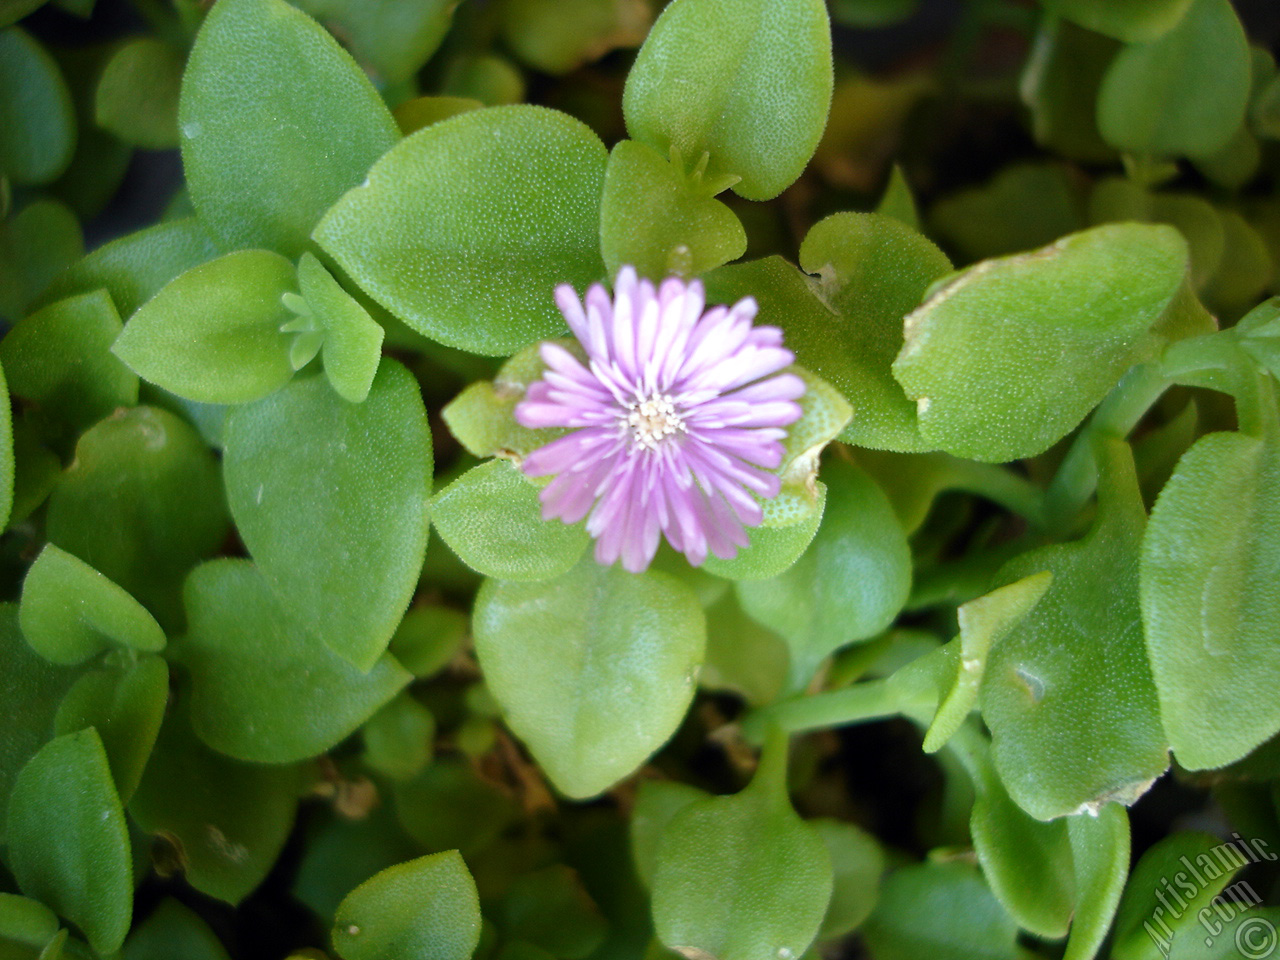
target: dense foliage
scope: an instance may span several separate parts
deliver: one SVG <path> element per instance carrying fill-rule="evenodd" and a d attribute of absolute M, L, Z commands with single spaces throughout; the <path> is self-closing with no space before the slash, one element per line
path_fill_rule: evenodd
<path fill-rule="evenodd" d="M 0 960 L 335 957 L 344 960 L 788 960 L 867 956 L 879 960 L 1260 958 L 1276 949 L 1280 771 L 1280 303 L 1280 190 L 1280 81 L 1263 4 L 1251 38 L 1230 0 L 671 0 L 133 0 L 0 0 L 0 388 L 0 590 Z M 595 562 L 586 525 L 544 519 L 524 459 L 564 431 L 524 426 L 513 411 L 547 369 L 540 342 L 569 339 L 553 288 L 612 282 L 628 264 L 650 280 L 700 278 L 712 305 L 756 298 L 760 323 L 781 328 L 805 390 L 748 547 L 696 567 L 667 545 L 641 574 Z M 138 178 L 178 149 L 183 183 L 140 230 Z"/>

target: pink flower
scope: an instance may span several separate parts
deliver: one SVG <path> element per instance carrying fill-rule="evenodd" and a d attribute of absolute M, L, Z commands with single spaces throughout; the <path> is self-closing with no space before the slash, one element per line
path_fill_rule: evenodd
<path fill-rule="evenodd" d="M 663 535 L 696 566 L 710 553 L 728 559 L 749 542 L 744 529 L 762 522 L 761 500 L 777 496 L 781 482 L 773 471 L 782 463 L 785 428 L 800 418 L 804 383 L 796 374 L 780 374 L 795 358 L 783 345 L 780 328 L 751 325 L 758 308 L 753 298 L 706 310 L 703 284 L 668 277 L 657 289 L 626 266 L 619 273 L 612 302 L 601 284 L 590 287 L 583 303 L 568 284 L 555 289 L 556 302 L 588 357 L 586 366 L 560 344 L 542 343 L 541 355 L 548 368 L 515 409 L 516 420 L 528 428 L 577 428 L 527 455 L 522 467 L 529 476 L 555 476 L 540 494 L 544 518 L 576 523 L 586 517 L 598 562 L 608 565 L 620 558 L 625 569 L 639 573 L 648 567 Z"/>

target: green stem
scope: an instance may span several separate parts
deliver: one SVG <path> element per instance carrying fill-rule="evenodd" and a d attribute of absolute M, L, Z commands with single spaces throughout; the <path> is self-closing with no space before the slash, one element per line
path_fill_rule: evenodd
<path fill-rule="evenodd" d="M 1043 526 L 1045 518 L 1044 493 L 1036 484 L 1004 467 L 994 464 L 956 459 L 954 466 L 954 488 L 983 497 L 1022 517 L 1035 526 Z"/>
<path fill-rule="evenodd" d="M 770 796 L 788 798 L 788 787 L 787 782 L 789 747 L 789 734 L 777 725 L 772 725 L 767 731 L 759 765 L 751 785 L 760 789 Z"/>
<path fill-rule="evenodd" d="M 1045 518 L 1051 528 L 1061 528 L 1071 523 L 1096 490 L 1097 470 L 1093 447 L 1093 437 L 1101 433 L 1125 438 L 1171 384 L 1160 372 L 1157 364 L 1140 364 L 1130 369 L 1096 410 L 1083 430 L 1079 432 L 1045 496 Z"/>
<path fill-rule="evenodd" d="M 772 725 L 785 734 L 840 726 L 898 715 L 901 709 L 899 692 L 890 687 L 884 678 L 860 683 L 838 690 L 780 702 L 749 715 L 743 723 L 743 734 L 749 739 L 758 741 Z"/>

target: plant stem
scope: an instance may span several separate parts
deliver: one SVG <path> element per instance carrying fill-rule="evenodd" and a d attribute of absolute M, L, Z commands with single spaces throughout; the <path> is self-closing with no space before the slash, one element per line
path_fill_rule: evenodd
<path fill-rule="evenodd" d="M 897 715 L 901 709 L 899 691 L 890 688 L 885 678 L 860 683 L 838 690 L 780 702 L 749 715 L 743 725 L 743 733 L 749 739 L 759 740 L 773 724 L 778 730 L 790 733 L 840 726 Z"/>
<path fill-rule="evenodd" d="M 760 761 L 752 784 L 771 796 L 786 799 L 788 795 L 787 781 L 789 746 L 789 733 L 776 724 L 772 724 L 766 733 Z"/>
<path fill-rule="evenodd" d="M 1125 438 L 1171 384 L 1160 372 L 1156 363 L 1138 365 L 1130 369 L 1094 412 L 1087 425 L 1078 434 L 1045 496 L 1045 517 L 1049 527 L 1059 529 L 1069 525 L 1095 491 L 1097 482 L 1097 467 L 1094 456 L 1093 437 L 1103 433 Z"/>
<path fill-rule="evenodd" d="M 957 459 L 954 465 L 954 489 L 981 496 L 1021 516 L 1034 526 L 1043 526 L 1045 521 L 1044 491 L 1029 480 L 1000 465 Z"/>

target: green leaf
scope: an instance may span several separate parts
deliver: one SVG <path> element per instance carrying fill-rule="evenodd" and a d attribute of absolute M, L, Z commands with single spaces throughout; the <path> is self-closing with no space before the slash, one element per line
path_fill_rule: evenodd
<path fill-rule="evenodd" d="M 833 888 L 832 862 L 822 837 L 793 810 L 785 794 L 785 746 L 770 744 L 768 752 L 782 747 L 782 752 L 767 755 L 751 784 L 737 795 L 712 797 L 691 803 L 673 817 L 662 832 L 653 884 L 653 912 L 656 934 L 666 946 L 688 957 L 715 957 L 721 960 L 777 960 L 781 957 L 799 957 L 819 932 Z"/>
<path fill-rule="evenodd" d="M 61 476 L 49 499 L 46 526 L 49 541 L 85 562 L 142 602 L 166 629 L 181 621 L 180 590 L 183 577 L 194 564 L 220 547 L 227 527 L 227 512 L 216 461 L 196 431 L 174 415 L 156 408 L 140 407 L 118 413 L 91 428 L 79 440 L 72 463 Z"/>
<path fill-rule="evenodd" d="M 933 960 L 1013 960 L 1020 956 L 1016 949 L 1017 927 L 988 889 L 976 867 L 961 860 L 907 865 L 889 874 L 884 883 L 876 910 L 863 928 L 861 935 L 877 960 L 918 960 L 926 956 Z"/>
<path fill-rule="evenodd" d="M 1191 6 L 1192 0 L 1040 0 L 1046 9 L 1094 32 L 1110 36 L 1130 44 L 1143 44 L 1156 40 L 1178 24 Z"/>
<path fill-rule="evenodd" d="M 174 648 L 192 678 L 192 724 L 198 735 L 213 748 L 237 759 L 262 763 L 286 763 L 315 756 L 339 743 L 389 701 L 412 677 L 388 654 L 381 655 L 364 674 L 336 655 L 282 609 L 264 576 L 247 561 L 224 559 L 205 563 L 190 574 L 184 591 L 190 632 Z"/>
<path fill-rule="evenodd" d="M 388 4 L 373 0 L 294 0 L 296 5 L 327 26 L 335 36 L 340 37 L 357 62 L 373 75 L 381 88 L 408 80 L 423 66 L 440 45 L 450 26 L 456 4 L 455 0 L 432 0 L 403 4 Z"/>
<path fill-rule="evenodd" d="M 811 287 L 825 308 L 781 317 L 788 347 L 795 351 L 799 362 L 829 380 L 848 400 L 854 409 L 853 419 L 841 434 L 841 439 L 858 445 L 907 451 L 928 449 L 917 430 L 915 410 L 893 377 L 890 368 L 902 344 L 903 317 L 919 304 L 930 284 L 952 271 L 949 260 L 933 244 L 911 228 L 882 215 L 843 213 L 828 217 L 811 228 L 800 248 L 800 265 L 805 272 L 818 275 Z"/>
<path fill-rule="evenodd" d="M 141 377 L 184 398 L 206 403 L 239 404 L 259 399 L 282 387 L 293 374 L 288 355 L 288 339 L 279 329 L 290 316 L 280 297 L 295 288 L 295 271 L 288 260 L 267 250 L 241 250 L 192 268 L 168 283 L 132 316 L 112 351 Z"/>
<path fill-rule="evenodd" d="M 1168 157 L 1182 156 L 1199 157 L 1213 154 L 1226 145 L 1244 121 L 1251 85 L 1251 61 L 1246 35 L 1229 0 L 1194 0 L 1176 25 L 1152 41 L 1123 48 L 1106 73 L 1098 97 L 1098 126 L 1105 140 L 1117 148 L 1141 156 Z"/>
<path fill-rule="evenodd" d="M 904 533 L 884 493 L 866 474 L 853 465 L 833 457 L 824 468 L 828 489 L 825 513 L 815 539 L 803 556 L 784 573 L 770 580 L 737 583 L 738 599 L 748 614 L 783 637 L 791 650 L 791 687 L 803 687 L 826 656 L 845 644 L 875 636 L 891 623 L 907 600 L 911 576 L 910 554 Z"/>
<path fill-rule="evenodd" d="M 1080 205 L 1064 165 L 1048 163 L 1015 163 L 1005 167 L 987 184 L 967 189 L 944 198 L 934 205 L 929 214 L 931 233 L 950 249 L 958 251 L 965 262 L 1006 255 L 1043 246 L 1083 227 Z"/>
<path fill-rule="evenodd" d="M 1224 231 L 1224 253 L 1218 269 L 1204 290 L 1205 302 L 1217 313 L 1228 319 L 1239 317 L 1257 304 L 1258 300 L 1265 295 L 1276 267 L 1263 238 L 1239 213 L 1229 210 L 1219 211 Z"/>
<path fill-rule="evenodd" d="M 518 814 L 516 803 L 506 792 L 484 779 L 465 761 L 454 758 L 437 758 L 412 780 L 393 784 L 393 794 L 397 817 L 405 832 L 424 848 L 433 853 L 457 848 L 464 855 L 472 858 L 490 845 Z"/>
<path fill-rule="evenodd" d="M 1168 766 L 1168 748 L 1143 643 L 1138 594 L 1137 562 L 1145 520 L 1131 455 L 1122 440 L 1100 441 L 1100 502 L 1097 520 L 1084 540 L 1029 550 L 1006 565 L 996 579 L 1004 584 L 1046 569 L 1053 574 L 1052 583 L 1037 604 L 992 651 L 981 689 L 982 715 L 992 733 L 995 765 L 1013 800 L 1031 815 L 1045 820 L 1081 812 L 1097 813 L 1107 802 L 1133 803 Z"/>
<path fill-rule="evenodd" d="M 970 821 L 970 829 L 976 854 L 992 892 L 1021 928 L 1045 939 L 1059 939 L 1066 935 L 1076 901 L 1072 854 L 1069 840 L 1067 819 L 1045 823 L 1035 819 L 1015 804 L 984 756 L 974 780 L 976 797 Z"/>
<path fill-rule="evenodd" d="M 445 95 L 465 99 L 473 99 L 487 106 L 518 105 L 524 100 L 526 91 L 525 79 L 519 68 L 504 57 L 488 54 L 481 55 L 463 54 L 452 58 L 444 72 L 440 93 Z"/>
<path fill-rule="evenodd" d="M 1098 953 L 1114 918 L 1128 875 L 1130 856 L 1130 832 L 1127 812 L 1120 805 L 1112 805 L 1101 810 L 1098 816 L 1078 815 L 1067 820 L 1076 885 L 1076 908 L 1063 960 L 1092 960 Z"/>
<path fill-rule="evenodd" d="M 878 898 L 881 875 L 884 871 L 884 856 L 876 839 L 855 825 L 828 818 L 823 818 L 808 822 L 826 844 L 833 865 L 833 885 L 831 898 L 817 938 L 821 941 L 843 936 L 859 927 L 871 913 Z"/>
<path fill-rule="evenodd" d="M 909 184 L 899 164 L 893 164 L 888 183 L 875 212 L 896 220 L 915 230 L 919 230 L 920 220 L 916 201 Z"/>
<path fill-rule="evenodd" d="M 131 922 L 133 885 L 130 847 L 124 816 L 98 732 L 91 729 L 54 738 L 32 757 L 16 778 L 9 801 L 7 828 L 8 852 L 5 860 L 25 894 L 52 907 L 59 914 L 77 925 L 100 956 L 114 953 L 123 942 Z"/>
<path fill-rule="evenodd" d="M 580 289 L 603 274 L 599 245 L 599 206 L 606 162 L 604 146 L 583 123 L 556 111 L 524 105 L 464 113 L 430 126 L 405 139 L 373 167 L 365 184 L 349 192 L 326 214 L 313 235 L 360 287 L 412 328 L 443 344 L 486 355 L 505 356 L 533 341 L 558 335 L 566 326 L 551 296 L 555 284 L 569 283 Z"/>
<path fill-rule="evenodd" d="M 553 864 L 516 878 L 510 885 L 499 908 L 498 921 L 505 937 L 533 944 L 564 960 L 585 960 L 603 943 L 609 929 L 597 906 L 584 888 L 576 872 L 562 864 Z"/>
<path fill-rule="evenodd" d="M 176 955 L 186 960 L 228 960 L 228 954 L 219 940 L 198 915 L 175 899 L 166 897 L 131 934 L 121 954 L 122 960 L 172 960 Z"/>
<path fill-rule="evenodd" d="M 441 537 L 467 565 L 485 575 L 509 581 L 542 581 L 565 574 L 577 564 L 590 539 L 582 524 L 567 525 L 557 520 L 543 520 L 536 486 L 505 460 L 491 460 L 469 470 L 437 494 L 432 501 L 432 521 Z"/>
<path fill-rule="evenodd" d="M 41 421 L 47 418 L 75 435 L 122 407 L 133 407 L 138 401 L 138 378 L 111 353 L 111 346 L 121 331 L 121 320 L 105 289 L 55 302 L 18 322 L 0 342 L 0 354 L 11 393 L 37 404 Z"/>
<path fill-rule="evenodd" d="M 1168 835 L 1146 851 L 1132 873 L 1119 906 L 1111 955 L 1116 960 L 1152 960 L 1169 955 L 1170 946 L 1185 939 L 1202 940 L 1204 931 L 1197 919 L 1200 911 L 1222 892 L 1236 872 L 1247 863 L 1248 855 L 1233 845 L 1203 832 L 1185 831 Z"/>
<path fill-rule="evenodd" d="M 735 213 L 715 198 L 696 172 L 692 176 L 643 143 L 624 139 L 614 146 L 606 169 L 601 207 L 600 235 L 604 261 L 611 277 L 624 265 L 634 266 L 639 274 L 657 282 L 670 275 L 690 276 L 699 274 L 743 255 L 747 246 L 747 236 Z"/>
<path fill-rule="evenodd" d="M 129 41 L 115 51 L 107 63 L 97 86 L 95 98 L 95 117 L 97 124 L 128 144 L 149 149 L 165 149 L 179 146 L 178 125 L 179 95 L 185 61 L 183 52 L 154 37 L 141 37 Z"/>
<path fill-rule="evenodd" d="M 17 22 L 42 5 L 46 0 L 0 0 L 0 26 L 6 27 Z"/>
<path fill-rule="evenodd" d="M 56 179 L 70 162 L 76 141 L 75 115 L 69 92 L 56 63 L 38 42 L 20 28 L 10 27 L 0 31 L 0 173 L 18 184 L 44 184 Z"/>
<path fill-rule="evenodd" d="M 1109 164 L 1115 161 L 1115 152 L 1103 139 L 1097 127 L 1097 96 L 1105 72 L 1114 58 L 1118 45 L 1114 40 L 1053 16 L 1045 16 L 1040 23 L 1031 52 L 1021 76 L 1019 88 L 1021 99 L 1031 112 L 1033 134 L 1037 142 L 1062 156 L 1085 163 Z"/>
<path fill-rule="evenodd" d="M 235 409 L 226 421 L 224 465 L 230 507 L 244 542 L 286 611 L 333 650 L 363 671 L 371 668 L 385 649 L 413 594 L 422 567 L 429 530 L 427 512 L 432 470 L 432 445 L 418 382 L 395 361 L 383 361 L 366 402 L 357 405 L 341 400 L 321 377 L 298 380 L 270 398 Z"/>
<path fill-rule="evenodd" d="M 353 890 L 338 908 L 332 933 L 334 947 L 345 960 L 385 960 L 392 957 L 413 957 L 422 960 L 469 960 L 479 941 L 481 921 L 479 899 L 471 873 L 456 850 L 426 856 L 385 869 Z"/>
<path fill-rule="evenodd" d="M 360 68 L 314 20 L 280 0 L 230 0 L 209 11 L 192 50 L 184 77 L 179 112 L 184 167 L 193 202 L 201 220 L 226 248 L 265 247 L 293 259 L 304 251 L 311 230 L 322 215 L 343 193 L 361 182 L 372 163 L 395 143 L 399 134 L 392 117 Z"/>
<path fill-rule="evenodd" d="M 67 692 L 55 716 L 54 733 L 61 735 L 89 728 L 96 729 L 103 743 L 121 802 L 127 803 L 136 790 L 153 748 L 163 720 L 169 692 L 169 673 L 165 660 L 156 656 L 145 656 L 125 666 L 112 665 L 83 674 Z"/>
<path fill-rule="evenodd" d="M 377 806 L 361 819 L 353 820 L 336 813 L 325 817 L 318 830 L 309 834 L 291 891 L 295 899 L 306 905 L 328 925 L 331 921 L 342 899 L 357 886 L 384 869 L 411 859 L 422 852 L 400 828 L 388 806 Z"/>
<path fill-rule="evenodd" d="M 1272 140 L 1280 139 L 1280 73 L 1272 76 L 1262 85 L 1256 89 L 1251 107 L 1251 121 L 1258 135 Z"/>
<path fill-rule="evenodd" d="M 350 296 L 312 254 L 306 252 L 299 261 L 298 278 L 302 296 L 323 331 L 323 357 L 326 376 L 339 395 L 351 402 L 362 402 L 368 395 L 380 361 L 384 331 L 358 302 Z"/>
<path fill-rule="evenodd" d="M 46 906 L 35 900 L 11 893 L 0 893 L 0 948 L 11 951 L 15 945 L 31 948 L 31 956 L 42 950 L 58 933 L 59 923 L 56 915 Z M 5 951 L 4 956 L 24 956 L 20 953 L 11 954 Z"/>
<path fill-rule="evenodd" d="M 1041 599 L 1052 582 L 1052 574 L 1042 571 L 993 590 L 960 606 L 956 612 L 960 631 L 953 681 L 940 694 L 940 702 L 925 737 L 923 749 L 926 753 L 935 752 L 953 735 L 977 704 L 980 688 L 991 649 L 1013 629 Z"/>
<path fill-rule="evenodd" d="M 402 693 L 373 715 L 361 729 L 364 743 L 363 761 L 369 767 L 393 779 L 407 780 L 417 775 L 431 759 L 436 728 L 435 721 L 430 711 L 411 695 Z"/>
<path fill-rule="evenodd" d="M 303 767 L 243 763 L 213 751 L 194 735 L 188 715 L 188 697 L 184 689 L 178 705 L 167 715 L 138 788 L 129 805 L 129 813 L 143 830 L 170 842 L 186 881 L 197 891 L 236 905 L 260 884 L 276 861 L 293 826 L 303 774 Z"/>
<path fill-rule="evenodd" d="M 418 679 L 430 677 L 442 670 L 457 654 L 468 634 L 468 620 L 465 614 L 447 607 L 435 605 L 424 605 L 411 608 L 397 628 L 391 640 L 389 649 L 399 662 Z"/>
<path fill-rule="evenodd" d="M 782 691 L 788 668 L 790 654 L 785 641 L 776 633 L 747 616 L 734 594 L 727 591 L 723 597 L 708 609 L 706 659 L 698 681 L 701 687 L 711 690 L 731 690 L 743 696 L 750 705 L 761 705 L 772 702 Z"/>
<path fill-rule="evenodd" d="M 466 97 L 448 96 L 432 96 L 428 95 L 407 100 L 396 107 L 393 114 L 401 130 L 406 136 L 430 125 L 467 111 L 481 109 L 484 105 L 478 100 Z"/>
<path fill-rule="evenodd" d="M 469 385 L 442 410 L 442 418 L 452 434 L 468 452 L 479 458 L 498 457 L 511 460 L 518 465 L 529 452 L 567 432 L 559 430 L 535 430 L 521 426 L 515 419 L 514 410 L 530 384 L 541 378 L 545 370 L 538 345 L 534 344 L 519 352 L 504 364 L 493 381 L 478 381 Z M 565 340 L 556 342 L 572 351 L 577 341 Z"/>
<path fill-rule="evenodd" d="M 76 294 L 107 288 L 121 317 L 127 318 L 172 280 L 189 270 L 214 258 L 216 250 L 200 222 L 194 216 L 166 223 L 161 223 L 116 239 L 94 250 L 55 279 L 37 303 L 44 304 Z"/>
<path fill-rule="evenodd" d="M 919 0 L 834 0 L 832 7 L 833 18 L 844 25 L 865 28 L 885 27 L 909 18 L 918 6 Z"/>
<path fill-rule="evenodd" d="M 1186 246 L 1169 227 L 1126 224 L 1100 227 L 1067 237 L 1042 250 L 976 265 L 942 284 L 905 322 L 905 343 L 893 366 L 893 374 L 916 403 L 920 432 L 926 442 L 963 457 L 998 462 L 1039 454 L 1078 424 L 1129 368 L 1155 346 L 1146 333 L 1178 291 L 1186 270 Z"/>
<path fill-rule="evenodd" d="M 524 63 L 545 73 L 562 76 L 590 61 L 597 60 L 615 48 L 640 46 L 653 20 L 648 6 L 611 3 L 598 0 L 510 0 L 503 9 L 502 35 L 507 44 Z"/>
<path fill-rule="evenodd" d="M 7 527 L 14 504 L 15 486 L 14 430 L 8 390 L 3 371 L 0 368 L 0 521 Z"/>
<path fill-rule="evenodd" d="M 1197 289 L 1202 289 L 1218 270 L 1224 254 L 1225 240 L 1223 220 L 1213 206 L 1201 197 L 1183 193 L 1152 193 L 1140 184 L 1128 179 L 1114 177 L 1101 180 L 1095 187 L 1089 200 L 1091 223 L 1138 221 L 1150 223 L 1165 223 L 1177 228 L 1188 242 L 1190 261 L 1190 277 Z"/>
<path fill-rule="evenodd" d="M 1217 186 L 1236 191 L 1248 185 L 1258 173 L 1262 163 L 1262 151 L 1258 140 L 1246 125 L 1242 125 L 1224 147 L 1212 154 L 1199 158 L 1195 162 L 1196 168 Z"/>
<path fill-rule="evenodd" d="M 100 214 L 121 185 L 134 150 L 97 126 L 94 121 L 94 103 L 97 83 L 111 49 L 102 43 L 69 48 L 62 45 L 57 51 L 57 59 L 70 88 L 79 128 L 70 164 L 52 186 L 52 191 L 83 219 L 88 220 Z"/>
<path fill-rule="evenodd" d="M 1164 727 L 1179 763 L 1187 769 L 1217 768 L 1238 759 L 1280 730 L 1280 705 L 1264 693 L 1280 680 L 1272 653 L 1274 642 L 1273 624 L 1280 615 L 1280 551 L 1275 548 L 1280 531 L 1280 453 L 1275 436 L 1253 437 L 1232 432 L 1205 435 L 1183 456 L 1155 506 L 1143 547 L 1141 571 L 1143 617 Z"/>
<path fill-rule="evenodd" d="M 574 798 L 594 797 L 631 773 L 673 734 L 693 697 L 696 672 L 705 651 L 705 620 L 700 606 L 690 590 L 670 576 L 652 571 L 638 575 L 598 565 L 588 556 L 571 572 L 553 580 L 527 584 L 486 580 L 477 598 L 473 622 L 477 653 L 488 684 L 513 731 L 526 742 L 552 782 L 565 794 Z"/>
<path fill-rule="evenodd" d="M 753 201 L 775 197 L 801 174 L 822 136 L 833 92 L 830 28 L 825 5 L 818 0 L 674 0 L 659 16 L 628 74 L 623 103 L 629 135 L 665 155 L 671 153 L 689 166 L 701 166 L 707 154 L 706 175 Z"/>
<path fill-rule="evenodd" d="M 0 224 L 0 315 L 15 320 L 25 315 L 32 306 L 41 302 L 41 295 L 62 271 L 82 256 L 84 249 L 80 225 L 72 211 L 56 200 L 36 200 Z"/>
<path fill-rule="evenodd" d="M 693 786 L 676 781 L 642 780 L 637 790 L 630 825 L 631 853 L 638 876 L 645 886 L 651 886 L 657 865 L 659 846 L 665 829 L 676 815 L 690 805 L 709 798 L 710 794 Z"/>
<path fill-rule="evenodd" d="M 9 720 L 0 726 L 0 810 L 7 809 L 14 780 L 28 759 L 52 737 L 54 717 L 61 701 L 77 676 L 77 672 L 55 666 L 33 652 L 25 641 L 19 628 L 17 604 L 0 604 L 0 660 L 6 667 L 0 674 L 0 709 Z M 0 825 L 0 842 L 6 838 Z"/>
<path fill-rule="evenodd" d="M 825 513 L 827 486 L 819 481 L 785 484 L 778 497 L 765 503 L 762 525 L 746 530 L 750 545 L 739 550 L 735 557 L 726 560 L 712 555 L 707 557 L 701 568 L 709 573 L 726 579 L 752 581 L 770 579 L 783 573 L 797 562 L 814 539 Z"/>

